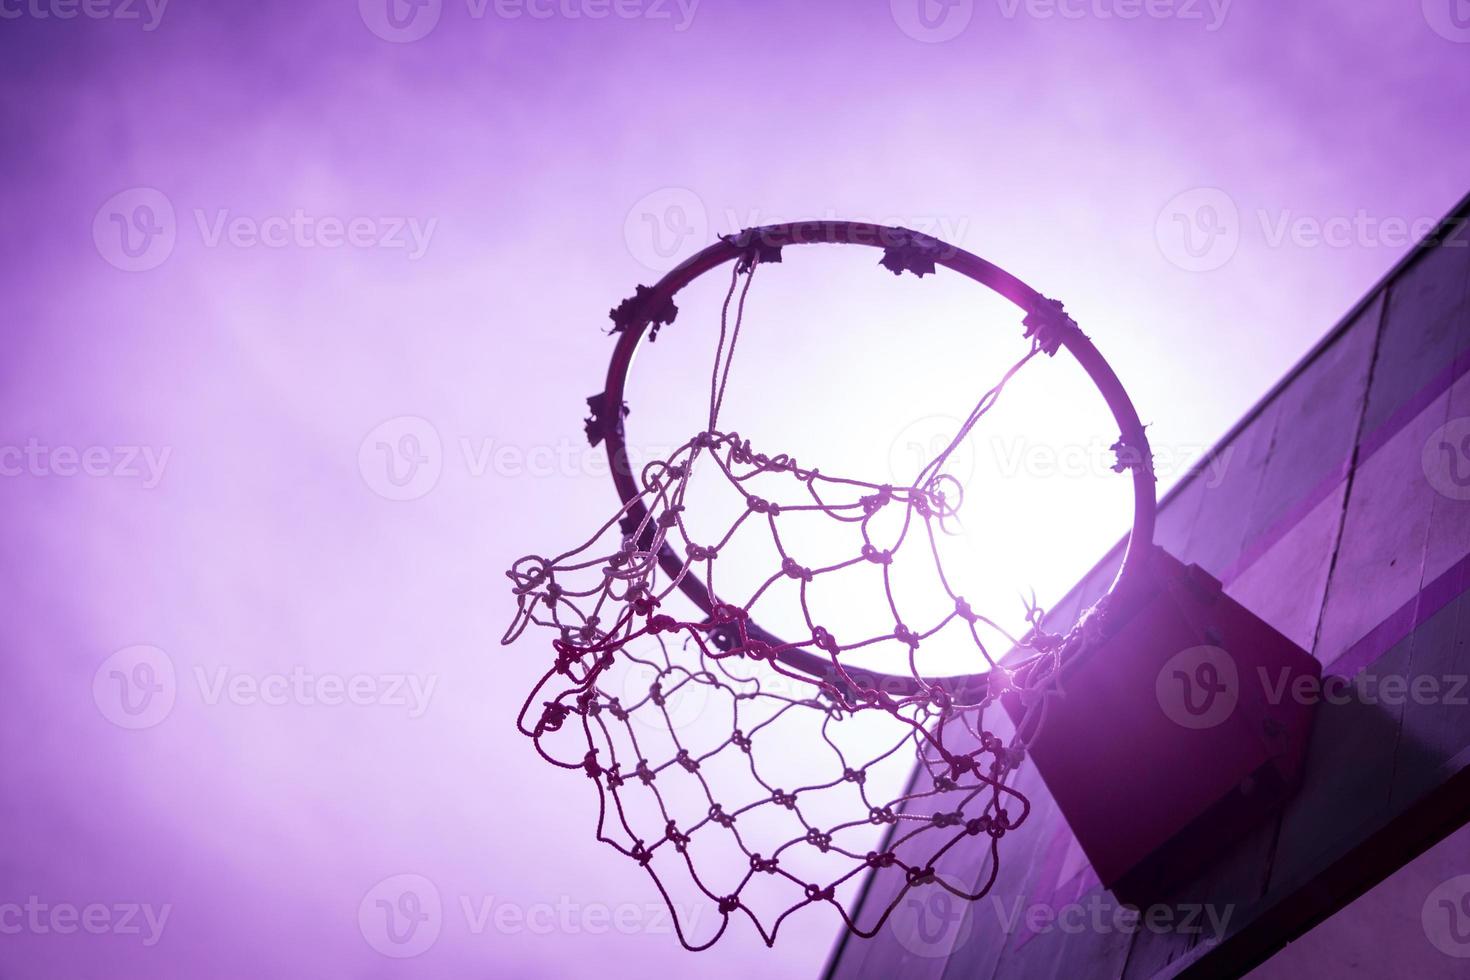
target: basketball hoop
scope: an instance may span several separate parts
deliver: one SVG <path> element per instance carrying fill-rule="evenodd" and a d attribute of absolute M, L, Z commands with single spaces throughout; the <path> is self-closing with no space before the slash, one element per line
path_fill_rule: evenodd
<path fill-rule="evenodd" d="M 910 888 L 931 885 L 973 901 L 985 895 L 996 881 L 1000 840 L 1025 819 L 1031 804 L 1007 782 L 1039 729 L 1065 667 L 1087 650 L 1106 609 L 1137 587 L 1152 544 L 1156 502 L 1149 444 L 1136 412 L 1111 368 L 1063 308 L 988 261 L 910 230 L 849 222 L 812 222 L 755 229 L 722 239 L 612 310 L 616 344 L 604 391 L 588 399 L 587 434 L 593 445 L 605 444 L 622 508 L 582 545 L 553 558 L 523 557 L 510 571 L 519 610 L 503 641 L 512 642 L 532 624 L 553 630 L 554 662 L 525 702 L 517 725 L 553 765 L 583 771 L 599 789 L 598 836 L 648 871 L 674 914 L 683 945 L 700 950 L 716 942 L 736 912 L 747 914 L 769 945 L 788 916 L 810 905 L 831 904 L 854 933 L 871 937 Z M 950 442 L 907 487 L 832 475 L 782 452 L 766 452 L 719 422 L 751 285 L 760 267 L 781 261 L 785 247 L 810 244 L 860 245 L 882 249 L 881 267 L 922 277 L 945 267 L 986 286 L 1022 310 L 1025 345 L 1018 359 L 979 400 Z M 938 541 L 961 506 L 962 489 L 943 464 L 1031 359 L 1065 350 L 1078 361 L 1104 397 L 1119 429 L 1117 470 L 1132 475 L 1133 525 L 1121 569 L 1104 599 L 1064 633 L 1045 632 L 1034 603 L 1028 611 L 1029 633 L 1017 639 L 973 607 L 945 573 Z M 634 471 L 627 454 L 625 389 L 636 346 L 677 319 L 676 296 L 688 283 L 733 262 L 711 379 L 708 424 L 667 457 Z M 814 619 L 807 597 L 837 573 L 878 576 L 894 623 L 888 631 L 862 636 Z M 794 715 L 807 718 L 834 755 L 825 777 L 788 789 L 762 778 L 761 744 L 770 726 Z M 715 591 L 717 561 L 733 539 L 750 533 L 769 538 L 779 559 L 753 595 L 729 596 Z M 915 553 L 930 565 L 946 597 L 938 621 L 908 622 L 889 576 L 892 564 Z M 669 710 L 670 698 L 692 690 L 732 706 L 729 736 L 697 749 L 685 744 Z M 903 875 L 904 886 L 875 924 L 857 923 L 835 893 L 867 870 Z M 798 513 L 851 536 L 851 547 L 839 561 L 817 565 L 784 543 L 781 524 Z M 722 536 L 700 538 L 689 526 L 696 470 L 741 501 L 740 514 Z M 933 783 L 895 799 L 869 798 L 868 770 L 910 745 Z M 702 835 L 729 835 L 749 860 L 748 872 L 730 887 L 713 881 L 693 857 Z M 722 916 L 715 936 L 701 942 L 688 935 L 666 882 L 677 872 Z M 850 758 L 833 733 L 858 716 L 889 719 L 894 746 L 866 760 Z M 924 673 L 916 656 L 921 647 L 936 642 L 969 644 L 987 668 L 949 679 Z M 989 848 L 988 872 L 967 891 L 936 871 L 936 863 L 968 837 Z M 800 636 L 783 639 L 757 624 L 765 595 L 794 593 L 805 624 Z M 720 798 L 709 772 L 735 755 L 747 758 L 756 789 L 733 801 Z M 1004 696 L 1025 706 L 1014 737 L 1004 741 L 985 725 L 985 713 Z M 750 881 L 767 879 L 790 887 L 791 897 L 764 917 L 744 896 Z M 851 847 L 848 842 L 901 819 L 913 822 L 880 852 Z M 800 833 L 752 840 L 743 829 L 784 810 Z M 680 779 L 709 806 L 693 817 L 679 814 L 664 786 Z M 667 730 L 667 757 L 653 758 L 633 723 L 642 721 Z M 652 672 L 632 690 L 611 681 L 629 663 Z M 860 650 L 894 666 L 887 671 L 859 670 L 850 655 Z M 846 818 L 822 823 L 807 814 L 841 801 Z M 653 817 L 641 820 L 628 796 L 639 793 Z M 985 636 L 998 637 L 1011 655 L 993 657 Z M 828 870 L 821 877 L 796 867 L 806 858 Z M 675 600 L 692 602 L 693 614 L 677 614 Z"/>

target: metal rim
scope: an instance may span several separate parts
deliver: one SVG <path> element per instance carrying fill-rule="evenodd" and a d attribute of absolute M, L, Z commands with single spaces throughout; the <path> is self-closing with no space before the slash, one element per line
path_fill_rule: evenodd
<path fill-rule="evenodd" d="M 1050 354 L 1063 347 L 1077 360 L 1104 398 L 1121 432 L 1119 446 L 1128 450 L 1133 481 L 1133 523 L 1119 572 L 1108 590 L 1109 597 L 1128 592 L 1140 580 L 1153 540 L 1156 516 L 1156 487 L 1147 435 L 1130 398 L 1106 359 L 1057 304 L 1003 269 L 967 251 L 912 230 L 860 222 L 812 221 L 761 227 L 722 238 L 670 271 L 656 284 L 625 304 L 602 398 L 612 420 L 602 429 L 613 480 L 622 501 L 640 518 L 643 512 L 636 478 L 627 458 L 627 441 L 621 414 L 628 375 L 638 348 L 654 317 L 688 284 L 722 265 L 745 257 L 757 262 L 786 246 L 814 244 L 860 245 L 885 249 L 884 265 L 898 273 L 907 269 L 921 273 L 940 265 L 987 287 L 1013 303 L 1025 314 L 1027 326 L 1053 330 L 1044 344 Z M 779 655 L 785 665 L 829 682 L 833 674 L 831 661 L 804 650 L 790 649 Z M 919 689 L 914 677 L 848 669 L 892 694 L 913 693 Z M 686 575 L 679 589 L 708 616 L 716 601 L 696 575 Z M 684 564 L 670 551 L 658 559 L 666 573 L 677 577 Z M 947 678 L 952 686 L 963 678 Z"/>

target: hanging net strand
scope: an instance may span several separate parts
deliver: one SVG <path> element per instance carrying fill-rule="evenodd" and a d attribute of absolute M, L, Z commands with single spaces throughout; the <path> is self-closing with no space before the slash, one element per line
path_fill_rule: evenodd
<path fill-rule="evenodd" d="M 768 455 L 718 424 L 758 260 L 736 262 L 723 305 L 711 379 L 707 427 L 638 475 L 638 493 L 583 543 L 554 557 L 526 556 L 509 570 L 518 609 L 504 641 L 508 643 L 532 625 L 550 631 L 553 661 L 526 699 L 516 724 L 548 762 L 589 777 L 598 793 L 597 837 L 646 870 L 671 911 L 682 944 L 705 949 L 723 935 L 732 917 L 744 916 L 771 945 L 787 918 L 810 905 L 830 905 L 859 936 L 874 936 L 910 889 L 933 886 L 973 902 L 989 892 L 999 870 L 999 841 L 1027 818 L 1031 803 L 1009 783 L 1056 687 L 1058 643 L 1040 631 L 1040 609 L 1028 603 L 1028 636 L 1020 640 L 970 606 L 944 569 L 942 542 L 963 501 L 959 482 L 944 472 L 945 462 L 999 399 L 1007 383 L 1044 348 L 1040 339 L 979 400 L 950 442 L 905 487 L 827 475 L 784 454 Z M 814 600 L 844 574 L 877 580 L 892 626 L 871 631 L 819 620 Z M 739 600 L 715 586 L 717 560 L 754 536 L 776 559 Z M 927 566 L 942 591 L 944 609 L 919 622 L 904 615 L 899 560 Z M 848 545 L 836 559 L 810 565 L 781 529 L 797 518 L 819 519 Z M 894 874 L 903 884 L 874 921 L 859 923 L 844 902 L 857 876 Z M 694 485 L 696 470 L 738 503 L 739 515 L 712 535 L 694 529 L 708 487 Z M 779 596 L 800 611 L 801 635 L 781 641 L 756 624 L 757 615 Z M 936 679 L 921 669 L 924 649 L 967 650 L 967 677 Z M 1028 711 L 1019 736 L 1003 740 L 987 722 L 1001 697 L 1017 697 Z M 926 775 L 908 792 L 882 791 L 881 767 L 916 760 Z M 709 615 L 679 615 L 681 586 L 695 575 L 711 598 Z M 789 759 L 792 725 L 805 724 L 800 783 L 770 773 Z M 708 841 L 744 854 L 744 867 L 695 861 Z M 982 873 L 966 891 L 939 874 L 948 859 L 962 876 L 974 873 L 976 846 L 985 854 Z M 685 902 L 690 898 L 719 917 L 712 937 L 691 935 L 691 924 L 710 925 Z M 852 655 L 881 663 L 904 684 L 875 679 Z M 738 785 L 712 775 L 733 767 L 742 774 Z M 1002 665 L 990 647 L 1020 651 Z M 874 832 L 891 830 L 881 850 L 872 849 Z M 820 663 L 820 672 L 791 665 Z"/>

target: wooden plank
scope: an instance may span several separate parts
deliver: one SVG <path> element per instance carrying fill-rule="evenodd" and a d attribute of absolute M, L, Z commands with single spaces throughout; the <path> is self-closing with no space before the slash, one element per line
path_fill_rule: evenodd
<path fill-rule="evenodd" d="M 1262 473 L 1260 490 L 1252 506 L 1246 536 L 1249 542 L 1281 536 L 1283 523 L 1293 524 L 1343 479 L 1357 439 L 1383 304 L 1380 296 L 1365 309 L 1280 396 L 1281 414 Z"/>
<path fill-rule="evenodd" d="M 1459 247 L 1421 249 L 1417 258 L 1392 283 L 1388 293 L 1384 334 L 1377 355 L 1364 430 L 1369 437 L 1390 422 L 1395 412 L 1426 387 L 1464 351 L 1467 338 L 1460 327 L 1467 315 L 1467 294 L 1470 290 L 1470 247 L 1466 247 L 1466 232 L 1458 232 Z"/>
<path fill-rule="evenodd" d="M 1429 526 L 1436 494 L 1423 477 L 1422 454 L 1426 439 L 1445 422 L 1448 399 L 1440 397 L 1407 422 L 1365 459 L 1361 459 L 1352 477 L 1346 515 L 1329 585 L 1318 642 L 1313 652 L 1324 665 L 1329 665 L 1419 591 L 1427 552 Z"/>
<path fill-rule="evenodd" d="M 1261 488 L 1265 462 L 1269 456 L 1280 410 L 1280 402 L 1273 402 L 1227 444 L 1219 448 L 1216 455 L 1224 462 L 1217 484 L 1204 484 L 1198 512 L 1182 551 L 1175 556 L 1188 563 L 1197 564 L 1216 577 L 1223 577 L 1240 556 L 1245 548 L 1250 514 Z"/>

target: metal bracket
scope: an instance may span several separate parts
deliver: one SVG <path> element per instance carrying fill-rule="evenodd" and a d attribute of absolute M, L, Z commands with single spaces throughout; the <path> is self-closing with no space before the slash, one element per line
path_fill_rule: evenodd
<path fill-rule="evenodd" d="M 631 413 L 626 401 L 622 403 L 620 412 L 609 411 L 606 392 L 601 392 L 585 399 L 592 415 L 585 419 L 585 431 L 591 446 L 596 447 L 605 439 L 615 433 L 621 433 L 623 420 Z"/>
<path fill-rule="evenodd" d="M 1065 312 L 1064 305 L 1059 301 L 1041 297 L 1037 306 L 1028 313 L 1022 322 L 1026 329 L 1025 337 L 1036 341 L 1042 351 L 1049 356 L 1054 356 L 1060 348 L 1065 338 L 1080 331 L 1074 319 Z"/>
<path fill-rule="evenodd" d="M 762 229 L 747 229 L 735 234 L 720 236 L 721 240 L 740 250 L 743 254 L 737 261 L 737 270 L 741 273 L 748 273 L 758 264 L 782 262 L 782 245 L 772 242 L 760 233 Z"/>
<path fill-rule="evenodd" d="M 656 292 L 650 287 L 638 285 L 634 296 L 627 299 L 611 310 L 609 315 L 614 324 L 611 333 L 621 333 L 631 328 L 639 326 L 641 322 L 649 323 L 651 327 L 649 339 L 655 342 L 660 327 L 673 323 L 677 316 L 678 310 L 671 297 L 664 299 L 662 303 L 653 310 L 643 311 L 649 296 Z M 638 316 L 641 311 L 644 315 Z"/>
<path fill-rule="evenodd" d="M 943 255 L 944 247 L 940 242 L 925 235 L 900 228 L 897 234 L 890 236 L 891 244 L 886 245 L 880 265 L 899 276 L 905 271 L 912 272 L 919 277 L 936 272 L 936 261 Z"/>
<path fill-rule="evenodd" d="M 1120 437 L 1110 448 L 1117 458 L 1111 470 L 1117 473 L 1123 473 L 1130 470 L 1144 472 L 1150 475 L 1153 479 L 1158 480 L 1153 470 L 1153 459 L 1151 453 L 1139 449 L 1129 444 L 1124 437 Z"/>

